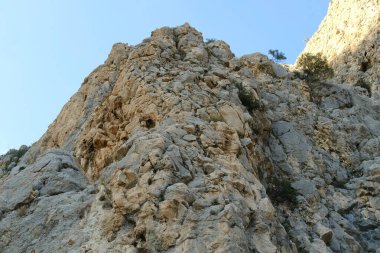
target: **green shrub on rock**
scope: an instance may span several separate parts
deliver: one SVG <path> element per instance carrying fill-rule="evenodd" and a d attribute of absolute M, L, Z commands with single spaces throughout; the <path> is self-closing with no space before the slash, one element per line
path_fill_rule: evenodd
<path fill-rule="evenodd" d="M 294 207 L 297 203 L 297 198 L 298 192 L 291 186 L 291 182 L 284 178 L 280 179 L 275 177 L 270 180 L 269 185 L 267 192 L 272 201 L 274 201 L 278 203 L 285 203 L 285 202 Z"/>
<path fill-rule="evenodd" d="M 28 151 L 29 147 L 25 145 L 23 145 L 18 149 L 10 149 L 6 154 L 2 155 L 0 155 L 0 169 L 5 170 L 9 170 L 13 168 L 19 161 L 22 156 Z"/>
<path fill-rule="evenodd" d="M 262 102 L 253 95 L 252 92 L 245 88 L 241 83 L 238 83 L 234 85 L 238 88 L 238 96 L 242 103 L 250 112 L 254 110 L 258 110 L 262 111 L 264 110 L 264 106 Z"/>
<path fill-rule="evenodd" d="M 371 85 L 363 80 L 361 79 L 359 80 L 358 80 L 356 84 L 353 86 L 356 86 L 364 88 L 366 90 L 367 90 L 369 96 L 371 97 L 372 94 L 371 89 Z"/>
<path fill-rule="evenodd" d="M 271 55 L 273 60 L 276 62 L 280 62 L 286 60 L 287 58 L 284 53 L 276 49 L 277 50 L 272 50 L 272 49 L 268 51 L 268 55 L 269 54 Z"/>
<path fill-rule="evenodd" d="M 216 41 L 216 39 L 212 38 L 207 38 L 206 40 L 206 44 L 208 44 Z"/>
<path fill-rule="evenodd" d="M 308 79 L 315 80 L 327 78 L 331 77 L 335 74 L 333 70 L 329 65 L 325 57 L 324 58 L 320 52 L 315 55 L 308 53 L 304 53 L 306 54 L 301 55 L 298 64 L 307 76 Z"/>

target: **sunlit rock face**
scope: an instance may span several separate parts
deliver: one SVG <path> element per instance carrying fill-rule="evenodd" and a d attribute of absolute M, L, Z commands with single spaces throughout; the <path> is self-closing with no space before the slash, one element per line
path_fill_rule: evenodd
<path fill-rule="evenodd" d="M 374 98 L 379 99 L 380 97 L 380 33 L 380 2 L 377 0 L 331 0 L 327 14 L 316 32 L 307 44 L 304 53 L 311 53 L 315 54 L 320 52 L 325 56 L 332 65 L 335 71 L 336 78 L 340 83 L 344 82 L 356 85 L 362 85 L 363 82 L 371 86 L 371 91 Z"/>
<path fill-rule="evenodd" d="M 153 31 L 150 37 L 135 46 L 119 43 L 114 45 L 106 61 L 85 78 L 79 90 L 69 101 L 41 139 L 29 149 L 23 147 L 0 157 L 0 252 L 274 252 L 376 252 L 380 247 L 380 210 L 379 187 L 380 165 L 380 118 L 378 101 L 362 88 L 338 82 L 339 78 L 330 80 L 304 80 L 284 66 L 278 65 L 259 52 L 236 58 L 226 42 L 220 41 L 205 41 L 201 33 L 188 24 L 173 28 L 164 27 Z M 340 6 L 335 1 L 330 6 L 329 15 Z"/>

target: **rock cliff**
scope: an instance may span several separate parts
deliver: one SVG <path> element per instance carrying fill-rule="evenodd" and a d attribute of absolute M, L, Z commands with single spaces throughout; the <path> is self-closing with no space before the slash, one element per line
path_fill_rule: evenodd
<path fill-rule="evenodd" d="M 178 27 L 157 29 L 141 43 L 135 46 L 119 43 L 114 45 L 106 61 L 89 75 L 46 132 L 28 151 L 26 146 L 0 157 L 0 252 L 260 252 L 376 252 L 380 247 L 380 199 L 379 195 L 380 157 L 380 107 L 377 99 L 368 95 L 363 88 L 342 83 L 338 79 L 307 81 L 259 53 L 236 58 L 224 41 L 204 42 L 202 34 L 187 24 Z M 336 1 L 332 1 L 330 8 L 335 8 Z"/>
<path fill-rule="evenodd" d="M 341 83 L 348 83 L 353 85 L 368 86 L 371 90 L 372 95 L 376 98 L 380 99 L 380 35 L 380 0 L 331 0 L 328 12 L 321 24 L 318 30 L 312 37 L 305 48 L 304 53 L 322 53 L 332 65 L 335 71 L 337 81 Z"/>

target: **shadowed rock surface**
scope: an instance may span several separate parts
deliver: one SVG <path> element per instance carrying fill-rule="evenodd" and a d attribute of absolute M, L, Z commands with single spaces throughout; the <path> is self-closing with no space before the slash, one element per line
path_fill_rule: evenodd
<path fill-rule="evenodd" d="M 380 203 L 379 192 L 380 160 L 380 107 L 377 98 L 370 98 L 361 88 L 339 83 L 336 79 L 313 81 L 302 80 L 283 66 L 275 64 L 262 54 L 257 53 L 236 58 L 224 41 L 203 42 L 202 34 L 185 23 L 177 28 L 159 28 L 139 45 L 115 44 L 107 60 L 87 77 L 79 90 L 69 101 L 41 139 L 24 154 L 26 147 L 0 157 L 0 252 L 179 252 L 375 252 L 380 246 Z"/>

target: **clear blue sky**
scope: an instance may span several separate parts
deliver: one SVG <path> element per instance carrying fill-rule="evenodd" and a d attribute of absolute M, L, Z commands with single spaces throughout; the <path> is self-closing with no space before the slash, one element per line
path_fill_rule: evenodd
<path fill-rule="evenodd" d="M 58 114 L 62 107 L 80 86 L 83 79 L 97 66 L 103 63 L 109 52 L 113 43 L 120 42 L 136 44 L 149 36 L 151 31 L 161 26 L 177 26 L 187 22 L 203 33 L 204 37 L 225 40 L 237 56 L 255 52 L 267 53 L 268 49 L 280 49 L 288 58 L 287 62 L 292 63 L 304 47 L 306 37 L 311 37 L 326 13 L 329 0 L 243 0 L 237 1 L 217 0 L 213 1 L 201 0 L 184 1 L 180 0 L 135 0 L 131 1 L 113 0 L 102 1 L 98 0 L 63 0 L 59 1 L 47 0 L 0 0 L 0 154 L 24 144 L 29 145 L 38 140 Z"/>

